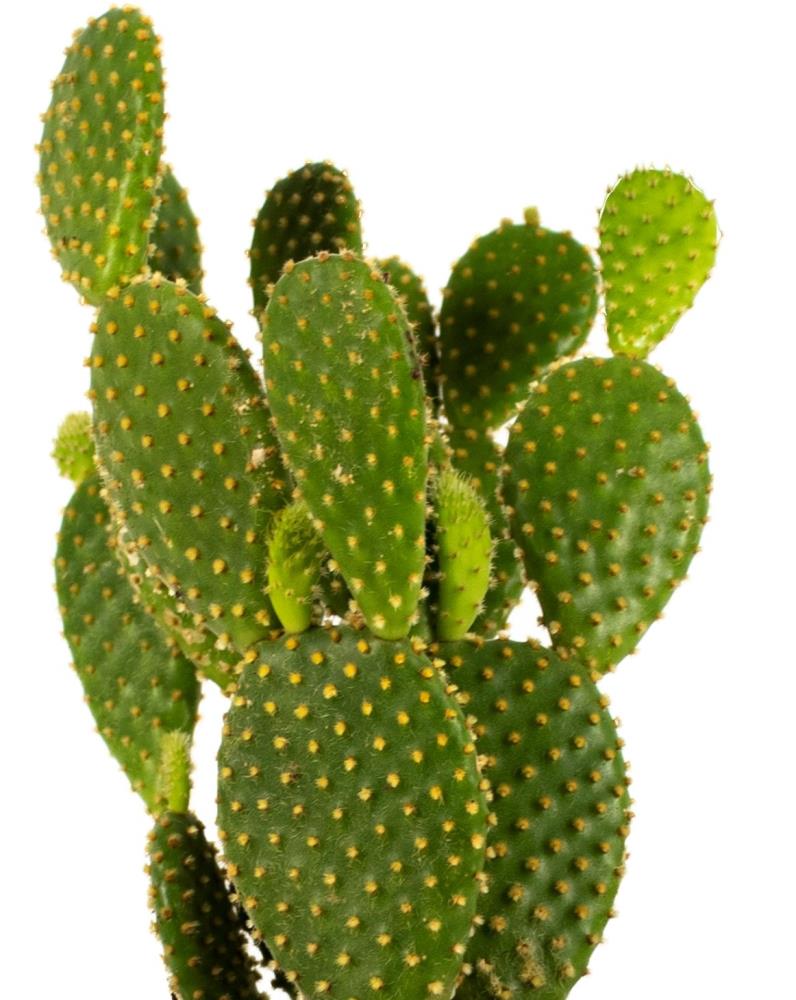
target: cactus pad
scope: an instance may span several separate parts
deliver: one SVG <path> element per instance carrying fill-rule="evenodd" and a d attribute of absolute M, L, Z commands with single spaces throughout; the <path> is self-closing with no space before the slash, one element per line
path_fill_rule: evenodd
<path fill-rule="evenodd" d="M 359 255 L 362 251 L 362 238 L 359 205 L 348 177 L 329 162 L 307 164 L 280 180 L 268 194 L 257 218 L 253 223 L 254 231 L 250 253 L 250 281 L 253 291 L 255 311 L 259 312 L 267 306 L 269 285 L 276 283 L 284 265 L 288 260 L 299 261 L 323 251 L 338 253 L 346 248 Z"/>
<path fill-rule="evenodd" d="M 116 299 L 108 300 L 98 314 L 91 365 L 97 448 L 111 503 L 123 512 L 127 534 L 150 566 L 193 611 L 207 616 L 212 631 L 242 648 L 274 626 L 265 588 L 265 530 L 271 513 L 283 503 L 286 483 L 258 378 L 228 329 L 205 303 L 184 288 L 156 277 L 130 287 Z"/>
<path fill-rule="evenodd" d="M 407 343 L 408 324 L 401 307 L 379 273 L 365 263 L 348 255 L 325 255 L 288 267 L 276 287 L 264 318 L 263 335 L 267 393 L 285 459 L 327 545 L 371 629 L 385 639 L 406 636 L 415 616 L 425 561 L 425 498 L 428 457 L 424 393 L 419 368 L 413 365 Z"/>
<path fill-rule="evenodd" d="M 495 822 L 489 832 L 486 869 L 490 891 L 479 900 L 478 927 L 465 959 L 470 973 L 456 994 L 464 1000 L 487 997 L 502 1000 L 516 996 L 562 1000 L 581 976 L 609 918 L 623 868 L 630 803 L 621 746 L 604 698 L 581 665 L 561 661 L 555 654 L 529 643 L 499 641 L 476 645 L 464 642 L 441 647 L 451 681 L 462 689 L 464 710 L 476 718 L 477 749 L 494 794 L 492 805 Z"/>
<path fill-rule="evenodd" d="M 74 37 L 62 69 L 54 83 L 51 105 L 45 115 L 40 151 L 41 206 L 54 254 L 65 276 L 91 304 L 99 305 L 108 289 L 125 284 L 145 269 L 156 200 L 163 125 L 163 84 L 158 40 L 148 19 L 132 7 L 110 10 Z"/>
<path fill-rule="evenodd" d="M 319 535 L 313 526 L 308 509 L 303 502 L 298 501 L 278 511 L 272 520 L 268 538 L 268 571 L 269 593 L 274 609 L 286 631 L 296 633 L 306 630 L 312 624 L 313 600 L 322 570 L 325 549 Z"/>
<path fill-rule="evenodd" d="M 590 253 L 569 234 L 554 232 L 540 226 L 535 212 L 529 211 L 523 224 L 502 223 L 498 229 L 476 240 L 454 267 L 444 295 L 440 317 L 440 342 L 442 385 L 447 414 L 453 425 L 497 428 L 513 415 L 516 406 L 526 399 L 529 382 L 554 360 L 573 353 L 586 340 L 597 308 L 597 275 Z"/>
<path fill-rule="evenodd" d="M 88 703 L 104 741 L 150 809 L 155 805 L 161 732 L 176 730 L 192 733 L 200 690 L 192 667 L 187 660 L 169 650 L 153 620 L 133 601 L 133 594 L 113 550 L 114 539 L 108 532 L 109 517 L 96 475 L 81 483 L 65 511 L 56 558 L 56 582 L 64 629 Z"/>
<path fill-rule="evenodd" d="M 373 996 L 411 1000 L 450 996 L 462 959 L 476 905 L 486 837 L 486 806 L 480 790 L 474 750 L 456 702 L 448 695 L 442 673 L 408 641 L 384 642 L 352 629 L 315 630 L 260 646 L 260 661 L 247 667 L 226 720 L 220 756 L 219 825 L 229 868 L 251 917 L 287 975 L 306 994 L 327 992 L 340 999 Z"/>
<path fill-rule="evenodd" d="M 438 343 L 434 316 L 423 281 L 412 269 L 397 256 L 388 258 L 378 260 L 378 266 L 387 281 L 396 291 L 412 328 L 415 351 L 421 362 L 427 392 L 434 400 L 439 392 L 435 381 L 438 358 Z"/>
<path fill-rule="evenodd" d="M 643 358 L 663 339 L 684 312 L 690 308 L 697 293 L 709 275 L 715 259 L 718 237 L 717 222 L 712 203 L 683 175 L 661 170 L 637 170 L 622 178 L 609 193 L 600 217 L 600 250 L 605 290 L 607 324 L 611 349 L 617 353 Z"/>
<path fill-rule="evenodd" d="M 158 817 L 149 839 L 150 900 L 155 916 L 155 928 L 163 946 L 163 957 L 168 971 L 172 993 L 179 1000 L 259 1000 L 258 977 L 254 963 L 246 952 L 246 939 L 237 909 L 230 898 L 223 872 L 219 867 L 213 846 L 207 841 L 202 824 L 192 813 L 166 811 Z"/>
<path fill-rule="evenodd" d="M 604 672 L 631 651 L 684 577 L 699 540 L 707 510 L 710 481 L 706 448 L 698 423 L 687 402 L 670 379 L 645 363 L 618 356 L 611 359 L 587 359 L 562 367 L 539 383 L 512 429 L 506 456 L 512 471 L 504 486 L 507 503 L 513 510 L 514 534 L 525 554 L 528 577 L 538 582 L 538 593 L 547 626 L 558 648 L 572 651 L 592 668 Z"/>
<path fill-rule="evenodd" d="M 150 269 L 161 273 L 172 282 L 181 277 L 194 294 L 200 294 L 203 274 L 201 259 L 202 248 L 198 231 L 198 222 L 188 201 L 187 193 L 180 185 L 171 169 L 166 168 L 159 192 L 160 203 L 153 238 L 154 247 L 149 258 Z"/>
<path fill-rule="evenodd" d="M 76 486 L 95 473 L 94 445 L 91 433 L 91 416 L 83 411 L 68 414 L 59 427 L 52 454 L 61 475 L 71 480 Z"/>

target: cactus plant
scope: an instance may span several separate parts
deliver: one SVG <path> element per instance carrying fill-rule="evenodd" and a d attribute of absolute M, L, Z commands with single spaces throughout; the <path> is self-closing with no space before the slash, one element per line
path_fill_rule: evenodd
<path fill-rule="evenodd" d="M 398 258 L 365 258 L 359 206 L 347 175 L 329 162 L 308 163 L 273 185 L 257 218 L 249 258 L 254 311 L 263 339 L 263 374 L 206 300 L 195 214 L 162 153 L 164 110 L 160 45 L 146 16 L 126 7 L 108 12 L 76 35 L 55 86 L 41 141 L 41 203 L 54 255 L 93 313 L 89 415 L 70 415 L 59 434 L 53 456 L 77 489 L 64 514 L 56 558 L 56 581 L 66 637 L 97 728 L 154 820 L 148 848 L 151 898 L 172 994 L 180 1000 L 243 1000 L 261 993 L 249 938 L 290 995 L 415 1000 L 460 997 L 564 999 L 584 974 L 609 917 L 624 869 L 631 802 L 624 753 L 599 680 L 638 645 L 686 573 L 707 514 L 710 480 L 704 439 L 688 400 L 645 357 L 688 308 L 714 262 L 717 231 L 713 207 L 689 179 L 668 170 L 633 171 L 611 189 L 601 214 L 599 259 L 569 233 L 544 229 L 534 209 L 474 241 L 455 266 L 436 317 L 419 277 Z M 220 859 L 190 805 L 191 739 L 202 681 L 216 682 L 229 700 L 217 759 Z M 534 589 L 550 647 L 516 634 L 510 611 Z M 613 357 L 594 357 L 585 347 L 602 296 Z"/>

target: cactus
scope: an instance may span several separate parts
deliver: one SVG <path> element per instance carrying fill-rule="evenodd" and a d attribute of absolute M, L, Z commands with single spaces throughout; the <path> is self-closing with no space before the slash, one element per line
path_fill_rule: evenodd
<path fill-rule="evenodd" d="M 663 339 L 680 317 L 692 304 L 696 294 L 709 275 L 714 262 L 718 239 L 717 221 L 712 205 L 687 177 L 666 170 L 637 170 L 622 177 L 608 195 L 600 217 L 600 251 L 605 289 L 605 306 L 610 345 L 614 352 L 642 358 Z"/>
<path fill-rule="evenodd" d="M 260 659 L 245 670 L 225 723 L 219 761 L 219 829 L 230 869 L 248 912 L 288 977 L 303 992 L 341 992 L 353 996 L 449 996 L 460 967 L 477 900 L 486 839 L 486 807 L 480 790 L 474 746 L 439 670 L 410 641 L 382 641 L 350 629 L 316 630 L 261 646 Z"/>
<path fill-rule="evenodd" d="M 54 83 L 52 101 L 44 117 L 44 128 L 40 146 L 41 207 L 54 256 L 59 260 L 64 279 L 70 281 L 87 301 L 98 306 L 108 291 L 123 286 L 146 269 L 151 230 L 155 224 L 164 115 L 163 86 L 159 41 L 148 18 L 132 7 L 110 10 L 75 36 L 62 69 Z"/>
<path fill-rule="evenodd" d="M 475 241 L 453 269 L 437 323 L 421 279 L 397 257 L 364 260 L 360 209 L 347 176 L 328 162 L 307 164 L 273 185 L 254 224 L 250 279 L 263 345 L 263 377 L 202 293 L 201 246 L 186 195 L 161 157 L 164 113 L 159 41 L 144 14 L 128 7 L 100 17 L 74 39 L 43 124 L 40 185 L 48 232 L 65 277 L 96 310 L 90 360 L 92 415 L 71 414 L 60 429 L 53 456 L 77 488 L 65 511 L 56 555 L 56 581 L 65 635 L 99 731 L 154 818 L 147 854 L 155 923 L 175 1000 L 243 1000 L 260 995 L 250 942 L 291 997 L 329 994 L 342 1000 L 565 999 L 583 976 L 611 912 L 624 867 L 630 803 L 622 748 L 600 678 L 634 650 L 685 575 L 706 521 L 710 483 L 706 445 L 690 404 L 669 377 L 643 360 L 690 304 L 714 262 L 717 228 L 712 206 L 688 179 L 669 171 L 635 170 L 611 189 L 600 219 L 601 288 L 592 254 L 568 233 L 544 229 L 534 209 Z M 219 859 L 190 803 L 191 740 L 203 681 L 215 681 L 228 701 L 218 757 Z M 511 612 L 531 587 L 537 594 L 550 643 L 526 639 Z M 602 296 L 613 357 L 581 356 Z"/>
<path fill-rule="evenodd" d="M 154 271 L 159 272 L 172 281 L 182 278 L 192 292 L 198 295 L 201 291 L 203 273 L 201 261 L 201 245 L 198 232 L 198 222 L 188 201 L 187 193 L 180 185 L 171 169 L 167 169 L 164 174 L 159 193 L 159 205 L 156 224 L 153 236 L 153 247 L 149 256 L 149 266 Z"/>
<path fill-rule="evenodd" d="M 280 180 L 268 193 L 262 208 L 253 223 L 254 230 L 250 252 L 250 278 L 256 314 L 266 307 L 269 297 L 269 287 L 276 283 L 287 261 L 299 261 L 323 251 L 339 252 L 347 248 L 358 254 L 363 250 L 359 206 L 349 179 L 329 162 L 307 164 Z"/>

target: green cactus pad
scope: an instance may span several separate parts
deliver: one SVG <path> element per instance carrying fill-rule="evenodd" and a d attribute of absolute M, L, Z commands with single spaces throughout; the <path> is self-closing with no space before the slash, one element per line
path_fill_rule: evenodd
<path fill-rule="evenodd" d="M 250 281 L 253 292 L 255 312 L 259 313 L 268 303 L 268 288 L 278 280 L 286 261 L 299 261 L 324 251 L 337 253 L 346 248 L 359 255 L 363 248 L 359 205 L 348 177 L 329 162 L 307 163 L 281 180 L 267 194 L 262 209 L 253 223 L 254 231 L 250 252 Z"/>
<path fill-rule="evenodd" d="M 330 551 L 373 632 L 385 638 L 405 637 L 414 619 L 422 581 L 425 556 L 425 498 L 428 456 L 422 377 L 412 362 L 407 342 L 408 323 L 398 302 L 377 271 L 350 255 L 325 255 L 288 267 L 277 285 L 264 317 L 263 335 L 267 393 L 284 457 Z"/>
<path fill-rule="evenodd" d="M 478 928 L 467 950 L 466 961 L 469 973 L 456 994 L 464 1000 L 525 996 L 547 1000 L 563 1000 L 584 971 L 609 917 L 623 870 L 630 801 L 620 743 L 606 701 L 582 666 L 561 661 L 556 655 L 533 644 L 501 641 L 476 645 L 465 642 L 441 647 L 451 681 L 462 689 L 464 710 L 476 717 L 477 750 L 492 786 L 494 823 L 489 832 L 486 869 L 490 891 L 479 900 Z"/>
<path fill-rule="evenodd" d="M 68 415 L 60 425 L 54 444 L 52 456 L 55 460 L 61 475 L 71 480 L 77 486 L 95 472 L 94 444 L 91 432 L 91 416 L 84 412 L 76 412 Z"/>
<path fill-rule="evenodd" d="M 110 288 L 125 284 L 145 269 L 156 201 L 164 114 L 159 42 L 148 19 L 132 6 L 110 10 L 74 37 L 60 74 L 54 82 L 51 105 L 45 115 L 40 148 L 41 206 L 52 248 L 65 276 L 91 304 L 99 305 Z"/>
<path fill-rule="evenodd" d="M 325 550 L 321 539 L 313 526 L 309 511 L 303 502 L 297 501 L 277 513 L 272 520 L 268 538 L 268 571 L 269 593 L 274 609 L 286 631 L 293 633 L 303 632 L 311 625 L 313 613 L 313 600 L 320 578 Z"/>
<path fill-rule="evenodd" d="M 440 341 L 442 385 L 447 414 L 453 425 L 497 428 L 513 415 L 516 407 L 526 399 L 529 382 L 554 360 L 572 354 L 586 340 L 597 308 L 597 275 L 590 253 L 567 233 L 559 233 L 540 227 L 537 214 L 531 211 L 523 224 L 502 223 L 498 229 L 476 240 L 454 267 L 443 298 L 440 320 Z"/>
<path fill-rule="evenodd" d="M 667 170 L 639 170 L 623 177 L 609 193 L 601 213 L 599 228 L 609 342 L 613 352 L 643 358 L 665 337 L 683 313 L 690 308 L 697 293 L 710 274 L 715 258 L 718 241 L 717 221 L 712 204 L 687 177 Z"/>
<path fill-rule="evenodd" d="M 202 248 L 198 230 L 198 222 L 188 201 L 187 193 L 180 185 L 171 169 L 166 168 L 159 192 L 160 203 L 153 235 L 153 249 L 148 260 L 152 270 L 160 272 L 172 282 L 181 277 L 193 293 L 200 294 L 203 274 L 201 259 Z"/>
<path fill-rule="evenodd" d="M 503 458 L 502 451 L 485 430 L 478 431 L 471 428 L 465 431 L 452 426 L 449 430 L 453 465 L 468 474 L 483 498 L 491 520 L 491 531 L 494 543 L 493 547 L 489 588 L 484 597 L 482 609 L 469 631 L 484 637 L 492 637 L 507 626 L 509 615 L 521 599 L 527 582 L 521 553 L 511 535 L 509 517 L 502 500 L 502 476 Z"/>
<path fill-rule="evenodd" d="M 169 648 L 178 651 L 190 661 L 200 674 L 217 684 L 226 693 L 234 687 L 237 666 L 241 661 L 241 655 L 232 647 L 226 648 L 222 642 L 220 649 L 218 638 L 202 620 L 202 616 L 192 614 L 181 600 L 176 597 L 162 581 L 147 571 L 144 563 L 132 553 L 136 565 L 131 565 L 125 557 L 122 562 L 126 569 L 127 577 L 137 602 L 156 621 Z"/>
<path fill-rule="evenodd" d="M 397 293 L 408 319 L 411 324 L 416 356 L 420 359 L 424 375 L 424 382 L 428 393 L 435 401 L 438 394 L 436 383 L 436 372 L 438 361 L 438 343 L 434 315 L 422 279 L 405 263 L 397 255 L 389 258 L 379 259 L 377 263 L 387 282 Z"/>
<path fill-rule="evenodd" d="M 130 287 L 119 298 L 107 301 L 98 314 L 91 364 L 97 447 L 111 503 L 122 511 L 127 534 L 151 568 L 195 612 L 207 616 L 210 629 L 242 649 L 274 628 L 270 604 L 265 593 L 265 532 L 271 513 L 280 506 L 288 489 L 258 377 L 227 327 L 204 302 L 183 287 L 156 277 Z"/>
<path fill-rule="evenodd" d="M 155 915 L 155 929 L 161 941 L 172 994 L 178 1000 L 260 1000 L 261 996 L 257 988 L 259 978 L 253 960 L 246 952 L 246 938 L 237 909 L 230 898 L 223 871 L 216 860 L 214 847 L 207 841 L 202 824 L 193 813 L 166 811 L 158 817 L 149 839 L 150 902 Z"/>
<path fill-rule="evenodd" d="M 436 635 L 442 641 L 460 639 L 465 636 L 481 608 L 481 604 L 489 584 L 492 543 L 487 512 L 483 501 L 470 480 L 450 469 L 445 469 L 438 475 L 434 488 L 435 537 L 437 553 L 438 573 Z"/>
<path fill-rule="evenodd" d="M 219 828 L 230 870 L 249 914 L 287 975 L 305 995 L 327 992 L 334 997 L 449 998 L 462 960 L 477 902 L 486 836 L 486 812 L 473 747 L 462 716 L 438 669 L 408 641 L 382 642 L 366 633 L 345 629 L 314 630 L 261 646 L 261 660 L 246 668 L 226 720 L 220 755 Z"/>
<path fill-rule="evenodd" d="M 504 486 L 506 501 L 513 510 L 514 534 L 525 554 L 528 576 L 536 581 L 545 622 L 558 648 L 573 652 L 594 670 L 605 671 L 631 652 L 650 623 L 658 617 L 677 584 L 681 582 L 695 553 L 707 512 L 710 481 L 706 448 L 697 420 L 673 381 L 645 363 L 617 356 L 609 360 L 590 358 L 561 368 L 538 384 L 512 430 L 505 458 L 512 471 Z"/>
<path fill-rule="evenodd" d="M 80 485 L 65 511 L 56 556 L 56 584 L 66 637 L 98 731 L 149 808 L 154 808 L 157 797 L 160 737 L 166 731 L 179 730 L 191 734 L 195 721 L 200 689 L 189 661 L 169 650 L 153 620 L 133 601 L 133 594 L 113 550 L 114 536 L 108 534 L 109 514 L 100 493 L 99 480 L 95 475 Z"/>

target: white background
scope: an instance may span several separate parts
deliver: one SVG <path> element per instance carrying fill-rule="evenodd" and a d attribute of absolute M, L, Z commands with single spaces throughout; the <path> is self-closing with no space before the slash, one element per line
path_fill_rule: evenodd
<path fill-rule="evenodd" d="M 594 245 L 596 216 L 606 185 L 635 164 L 667 165 L 688 172 L 715 202 L 723 237 L 713 278 L 654 360 L 692 397 L 711 445 L 715 487 L 711 520 L 690 576 L 634 656 L 604 683 L 623 725 L 637 802 L 628 873 L 603 945 L 573 995 L 580 1000 L 793 997 L 793 814 L 796 699 L 793 619 L 794 293 L 794 34 L 787 3 L 459 3 L 151 2 L 146 7 L 163 39 L 168 81 L 168 155 L 202 221 L 207 293 L 244 343 L 254 347 L 244 252 L 265 187 L 307 159 L 329 158 L 348 171 L 364 206 L 366 237 L 374 255 L 401 254 L 425 276 L 436 301 L 450 266 L 474 237 L 535 203 L 544 223 Z M 6 997 L 80 996 L 82 1000 L 168 1000 L 156 942 L 149 934 L 143 847 L 149 820 L 95 733 L 60 632 L 50 566 L 61 509 L 71 491 L 49 461 L 50 441 L 62 414 L 84 406 L 90 313 L 61 281 L 42 234 L 34 182 L 39 120 L 72 30 L 100 10 L 86 0 L 16 4 L 4 20 L 3 95 L 2 489 L 3 691 L 1 698 L 4 953 L 0 990 Z M 222 707 L 211 697 L 203 707 L 195 805 L 206 822 L 213 822 L 214 755 Z M 536 614 L 531 607 L 515 630 L 521 635 Z M 603 350 L 599 331 L 590 346 Z"/>

